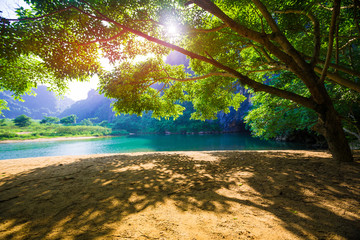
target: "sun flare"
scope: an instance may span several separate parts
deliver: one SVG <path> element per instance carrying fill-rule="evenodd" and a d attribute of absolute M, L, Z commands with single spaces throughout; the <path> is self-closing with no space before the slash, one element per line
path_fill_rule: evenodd
<path fill-rule="evenodd" d="M 171 37 L 178 37 L 180 34 L 181 33 L 181 29 L 179 25 L 171 22 L 167 24 L 166 23 L 165 28 L 166 34 Z"/>
<path fill-rule="evenodd" d="M 179 33 L 179 29 L 178 28 L 175 24 L 169 24 L 166 26 L 166 30 L 168 34 L 173 35 L 177 35 Z"/>

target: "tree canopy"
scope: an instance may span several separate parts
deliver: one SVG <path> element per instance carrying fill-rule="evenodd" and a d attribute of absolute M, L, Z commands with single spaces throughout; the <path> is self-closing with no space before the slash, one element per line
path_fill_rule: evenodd
<path fill-rule="evenodd" d="M 75 124 L 76 122 L 77 116 L 75 114 L 71 114 L 73 115 L 70 115 L 66 117 L 60 119 L 60 123 L 65 124 Z"/>
<path fill-rule="evenodd" d="M 272 95 L 271 102 L 276 105 L 277 100 L 293 109 L 305 108 L 312 113 L 317 122 L 312 128 L 325 136 L 334 158 L 340 161 L 352 161 L 351 153 L 342 126 L 342 119 L 348 116 L 335 108 L 338 101 L 336 91 L 345 93 L 351 98 L 357 98 L 360 90 L 358 66 L 359 66 L 358 47 L 360 29 L 358 21 L 360 16 L 359 1 L 322 0 L 300 1 L 259 0 L 220 1 L 200 0 L 137 0 L 25 0 L 31 5 L 31 9 L 17 9 L 19 19 L 1 19 L 1 70 L 0 88 L 22 93 L 40 81 L 46 81 L 61 89 L 67 81 L 75 79 L 83 80 L 95 74 L 99 75 L 101 82 L 100 90 L 108 97 L 116 99 L 112 106 L 117 112 L 142 114 L 150 111 L 153 117 L 179 117 L 184 109 L 179 103 L 192 100 L 195 110 L 192 117 L 198 119 L 213 119 L 219 111 L 228 111 L 231 106 L 237 108 L 244 99 L 236 90 L 239 84 L 256 93 Z M 186 55 L 190 59 L 191 75 L 184 67 L 165 64 L 163 58 L 173 50 Z M 100 58 L 107 58 L 114 67 L 110 72 L 100 65 Z M 29 74 L 14 75 L 21 70 Z M 266 116 L 258 114 L 259 121 Z M 303 110 L 299 110 L 297 114 L 302 114 Z M 269 102 L 269 107 L 274 108 Z"/>
<path fill-rule="evenodd" d="M 19 116 L 13 120 L 14 124 L 19 127 L 25 127 L 31 125 L 31 118 L 23 114 Z"/>
<path fill-rule="evenodd" d="M 55 124 L 59 122 L 60 120 L 59 118 L 55 117 L 48 116 L 44 116 L 44 118 L 39 122 L 42 124 Z"/>

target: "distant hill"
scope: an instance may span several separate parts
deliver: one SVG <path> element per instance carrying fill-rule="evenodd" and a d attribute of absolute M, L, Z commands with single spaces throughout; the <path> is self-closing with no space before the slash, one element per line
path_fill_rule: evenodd
<path fill-rule="evenodd" d="M 78 101 L 76 102 L 60 114 L 57 116 L 60 118 L 68 116 L 74 114 L 78 117 L 77 122 L 79 122 L 84 119 L 89 118 L 97 118 L 96 122 L 100 122 L 105 120 L 111 122 L 115 116 L 114 112 L 112 110 L 110 104 L 113 101 L 101 95 L 95 90 L 91 89 L 88 93 L 87 99 Z"/>
<path fill-rule="evenodd" d="M 13 100 L 12 93 L 8 91 L 0 92 L 0 99 L 6 100 L 10 109 L 11 110 L 4 110 L 3 112 L 4 116 L 0 116 L 0 118 L 15 118 L 20 115 L 24 114 L 34 119 L 41 119 L 45 116 L 56 116 L 67 108 L 75 102 L 71 99 L 66 97 L 61 98 L 56 96 L 53 92 L 48 91 L 46 86 L 38 86 L 38 88 L 32 90 L 37 94 L 35 95 L 25 95 L 21 98 L 23 98 L 24 102 L 17 100 Z"/>

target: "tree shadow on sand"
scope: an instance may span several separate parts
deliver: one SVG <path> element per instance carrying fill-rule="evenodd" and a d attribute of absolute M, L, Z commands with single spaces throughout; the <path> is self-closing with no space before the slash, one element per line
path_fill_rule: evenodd
<path fill-rule="evenodd" d="M 360 166 L 359 162 L 342 166 L 340 175 L 330 159 L 318 158 L 309 158 L 302 153 L 278 152 L 255 153 L 247 152 L 204 152 L 197 155 L 184 153 L 174 154 L 161 154 L 117 155 L 104 157 L 84 158 L 69 164 L 58 164 L 32 170 L 5 178 L 0 179 L 0 238 L 9 239 L 99 239 L 106 237 L 110 239 L 115 230 L 114 225 L 133 215 L 172 201 L 179 211 L 189 211 L 221 213 L 240 216 L 244 207 L 259 216 L 264 215 L 271 216 L 277 219 L 285 229 L 300 238 L 331 239 L 335 237 L 349 239 L 360 239 L 360 215 L 359 211 L 360 201 Z M 252 224 L 245 219 L 242 224 Z"/>

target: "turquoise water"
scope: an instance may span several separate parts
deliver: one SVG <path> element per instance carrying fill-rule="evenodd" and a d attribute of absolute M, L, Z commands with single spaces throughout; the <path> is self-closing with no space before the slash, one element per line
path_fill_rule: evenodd
<path fill-rule="evenodd" d="M 81 140 L 56 141 L 36 142 L 4 143 L 0 144 L 0 160 L 9 159 L 35 157 L 50 156 L 79 155 L 90 154 L 113 153 L 140 152 L 159 151 L 187 151 L 194 150 L 198 151 L 205 150 L 249 150 L 306 149 L 304 145 L 284 143 L 272 141 L 263 141 L 252 137 L 246 134 L 219 134 L 217 135 L 156 135 L 134 136 L 127 136 L 100 138 Z"/>

